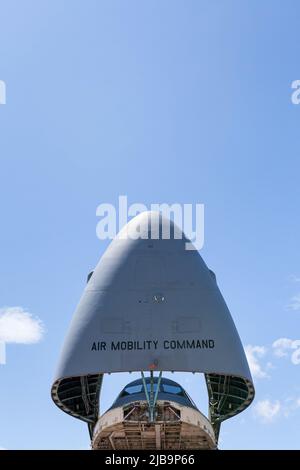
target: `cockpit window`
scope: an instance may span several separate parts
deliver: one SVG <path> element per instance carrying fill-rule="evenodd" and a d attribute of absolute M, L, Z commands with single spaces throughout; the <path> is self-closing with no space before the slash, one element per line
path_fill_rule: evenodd
<path fill-rule="evenodd" d="M 166 393 L 179 395 L 183 395 L 183 391 L 181 387 L 167 384 L 163 384 L 162 387 L 164 392 Z"/>
<path fill-rule="evenodd" d="M 142 384 L 140 385 L 134 385 L 126 387 L 125 388 L 122 394 L 122 396 L 130 395 L 144 392 L 144 388 Z M 157 389 L 157 383 L 154 383 L 153 386 L 153 392 L 155 393 Z M 151 388 L 151 387 L 149 383 L 147 385 L 147 390 L 150 394 Z"/>
<path fill-rule="evenodd" d="M 179 386 L 162 383 L 160 386 L 159 392 L 162 392 L 170 394 L 184 396 L 184 394 L 183 389 Z M 125 388 L 122 393 L 121 396 L 126 396 L 135 394 L 144 393 L 144 389 L 143 384 L 138 384 L 136 385 L 130 385 L 126 387 Z M 155 393 L 157 390 L 157 383 L 153 383 L 153 392 Z M 151 392 L 151 388 L 150 383 L 147 383 L 147 390 L 149 394 Z"/>
<path fill-rule="evenodd" d="M 132 385 L 134 386 L 129 386 L 125 388 L 123 394 L 121 395 L 127 395 L 127 394 L 131 395 L 132 394 L 141 393 L 143 389 L 143 385 Z"/>

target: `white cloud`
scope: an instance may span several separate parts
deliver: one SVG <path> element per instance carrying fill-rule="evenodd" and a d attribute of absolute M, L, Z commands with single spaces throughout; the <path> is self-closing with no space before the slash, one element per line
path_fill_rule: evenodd
<path fill-rule="evenodd" d="M 40 319 L 35 317 L 30 313 L 21 307 L 5 307 L 0 309 L 0 341 L 7 343 L 13 343 L 30 344 L 39 342 L 43 338 L 44 328 Z"/>
<path fill-rule="evenodd" d="M 254 408 L 255 415 L 262 419 L 263 422 L 272 422 L 279 414 L 281 410 L 281 404 L 279 400 L 273 401 L 273 402 L 267 399 L 266 400 L 262 400 L 257 403 Z"/>
<path fill-rule="evenodd" d="M 248 345 L 245 347 L 245 351 L 249 366 L 253 377 L 258 378 L 264 378 L 268 377 L 267 373 L 266 372 L 261 365 L 259 361 L 259 359 L 265 356 L 267 349 L 263 346 L 256 346 Z"/>
<path fill-rule="evenodd" d="M 300 363 L 300 340 L 295 340 L 293 344 L 293 349 L 297 349 L 292 353 L 291 357 L 291 360 L 294 365 L 299 365 Z"/>
<path fill-rule="evenodd" d="M 300 310 L 300 293 L 298 293 L 298 294 L 292 297 L 289 304 L 288 304 L 287 308 L 290 310 L 296 311 Z"/>
<path fill-rule="evenodd" d="M 274 354 L 279 357 L 289 356 L 287 355 L 291 354 L 291 362 L 295 365 L 299 365 L 300 363 L 300 340 L 295 340 L 288 338 L 280 338 L 275 341 L 274 341 L 272 345 Z M 294 350 L 293 352 L 291 351 Z"/>
<path fill-rule="evenodd" d="M 270 423 L 276 418 L 280 416 L 287 418 L 293 417 L 295 413 L 299 411 L 300 405 L 300 397 L 296 398 L 294 397 L 290 397 L 282 401 L 278 400 L 271 401 L 267 399 L 259 401 L 254 407 L 254 414 L 264 423 Z"/>
<path fill-rule="evenodd" d="M 293 340 L 288 338 L 280 338 L 276 340 L 275 340 L 272 345 L 274 352 L 275 355 L 279 357 L 283 357 L 288 355 L 288 353 L 287 351 L 292 348 Z"/>

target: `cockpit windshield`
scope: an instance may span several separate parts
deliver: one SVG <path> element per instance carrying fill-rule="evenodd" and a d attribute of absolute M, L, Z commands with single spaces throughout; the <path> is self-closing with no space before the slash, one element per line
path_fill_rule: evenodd
<path fill-rule="evenodd" d="M 183 395 L 183 389 L 181 387 L 177 386 L 175 386 L 167 384 L 162 384 L 161 388 L 162 388 L 165 393 L 180 395 Z"/>
<path fill-rule="evenodd" d="M 185 396 L 182 388 L 178 385 L 174 385 L 163 383 L 160 384 L 159 392 L 164 393 L 172 394 L 181 396 Z M 121 394 L 122 398 L 124 396 L 136 394 L 141 393 L 143 393 L 144 389 L 142 382 L 141 384 L 131 385 L 126 386 Z M 153 389 L 154 394 L 157 390 L 157 383 L 152 383 Z M 151 391 L 151 387 L 150 383 L 147 383 L 147 391 L 149 392 Z"/>
<path fill-rule="evenodd" d="M 169 379 L 162 377 L 160 381 L 155 376 L 152 382 L 146 377 L 144 380 L 140 379 L 134 381 L 126 385 L 112 405 L 113 408 L 137 401 L 145 401 L 149 399 L 155 399 L 159 400 L 172 401 L 179 403 L 182 405 L 196 408 L 196 406 L 180 384 Z M 149 397 L 145 396 L 144 384 L 146 387 Z"/>
<path fill-rule="evenodd" d="M 134 394 L 139 393 L 141 393 L 143 389 L 143 385 L 142 384 L 140 385 L 135 385 L 129 386 L 125 388 L 122 394 L 122 396 Z"/>

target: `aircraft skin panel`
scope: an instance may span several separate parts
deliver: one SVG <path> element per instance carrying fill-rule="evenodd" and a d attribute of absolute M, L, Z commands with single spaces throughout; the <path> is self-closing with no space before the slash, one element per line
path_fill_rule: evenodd
<path fill-rule="evenodd" d="M 242 345 L 233 321 L 213 275 L 204 262 L 197 250 L 186 250 L 186 244 L 190 241 L 183 235 L 183 239 L 138 239 L 124 238 L 124 229 L 111 244 L 100 260 L 88 282 L 73 318 L 64 346 L 55 379 L 101 373 L 149 370 L 202 372 L 243 377 L 252 383 L 250 372 Z M 143 213 L 133 219 L 127 226 L 139 229 L 144 237 L 149 231 L 149 223 L 150 213 Z M 157 230 L 161 230 L 164 221 L 161 215 L 157 219 Z"/>

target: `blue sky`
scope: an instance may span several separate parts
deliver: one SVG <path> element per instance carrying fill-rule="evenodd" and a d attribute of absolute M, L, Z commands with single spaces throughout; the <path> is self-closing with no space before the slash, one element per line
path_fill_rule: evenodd
<path fill-rule="evenodd" d="M 0 285 L 2 314 L 17 306 L 42 320 L 45 330 L 41 341 L 35 343 L 41 331 L 31 338 L 33 344 L 7 344 L 7 365 L 0 365 L 0 447 L 11 449 L 88 449 L 89 441 L 86 425 L 60 412 L 50 400 L 50 387 L 63 338 L 86 281 L 86 275 L 95 265 L 108 243 L 96 238 L 96 207 L 103 202 L 117 204 L 119 194 L 127 194 L 129 203 L 142 202 L 147 205 L 158 202 L 205 203 L 205 244 L 200 254 L 214 271 L 244 344 L 248 349 L 255 372 L 256 400 L 247 411 L 223 424 L 220 445 L 222 449 L 255 448 L 299 448 L 300 392 L 300 364 L 292 358 L 300 332 L 299 174 L 300 170 L 299 149 L 300 107 L 291 102 L 291 82 L 300 78 L 300 4 L 295 0 L 191 0 L 187 1 L 91 0 L 0 0 L 0 77 L 7 85 L 7 104 L 0 106 L 0 174 L 1 178 Z M 206 411 L 206 396 L 199 376 L 177 376 L 195 401 Z M 103 411 L 131 376 L 116 375 L 106 378 L 101 404 Z"/>

